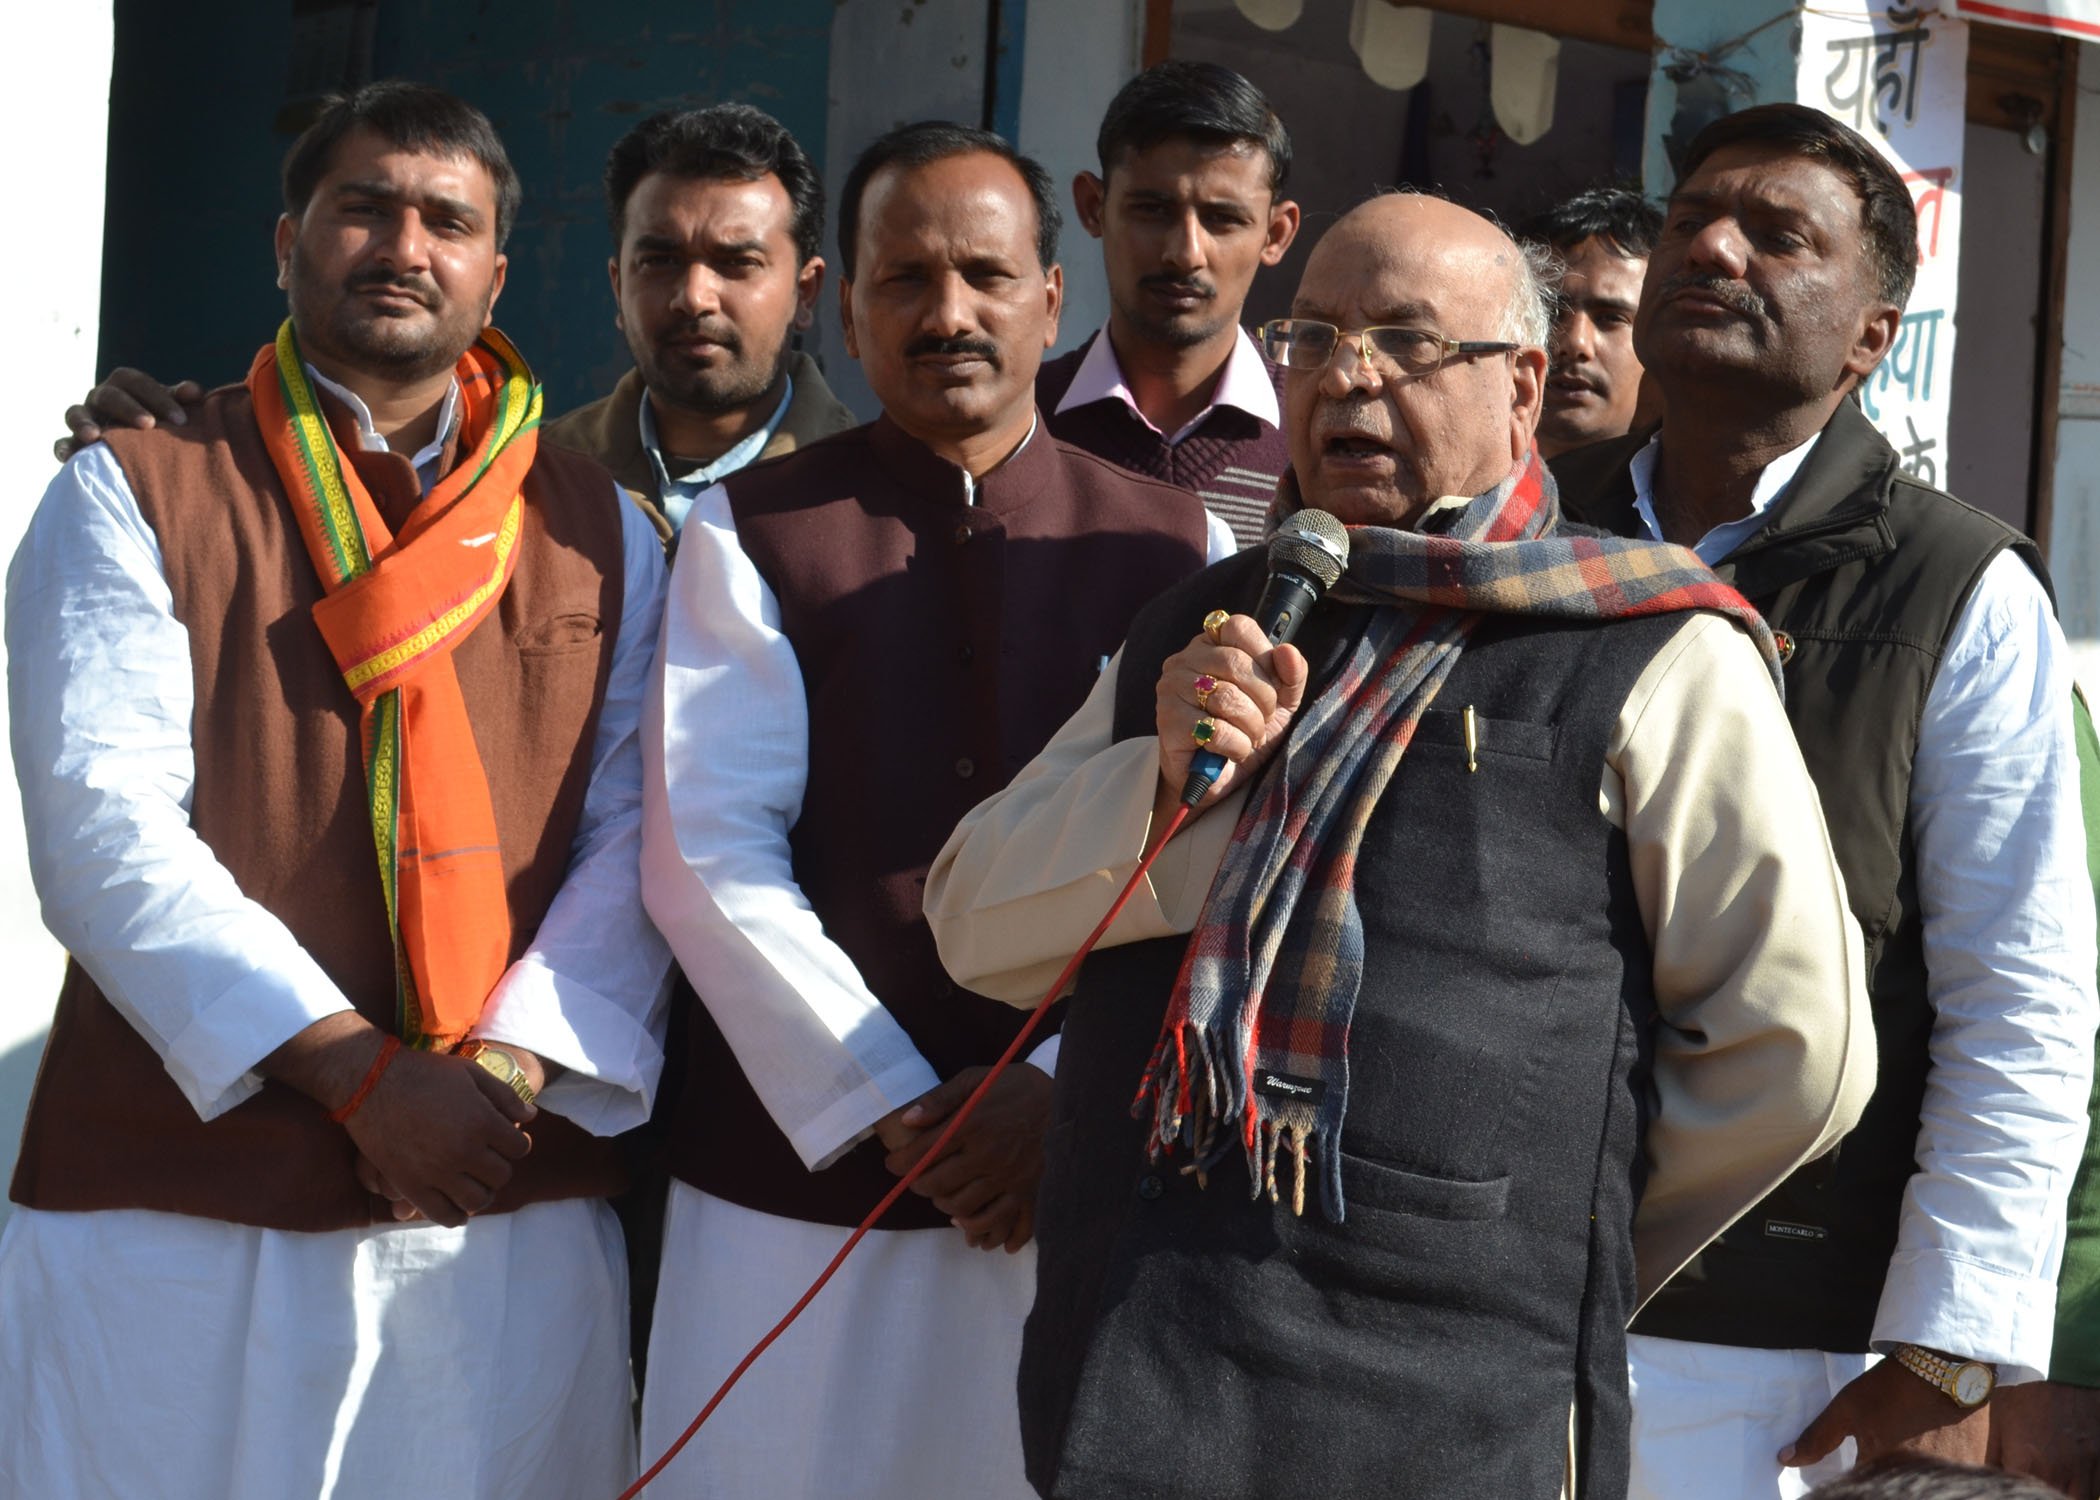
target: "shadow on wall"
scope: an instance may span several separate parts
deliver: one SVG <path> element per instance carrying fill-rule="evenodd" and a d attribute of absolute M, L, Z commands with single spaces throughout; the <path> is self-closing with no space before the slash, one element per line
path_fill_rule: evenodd
<path fill-rule="evenodd" d="M 44 1045 L 44 1035 L 39 1033 L 0 1055 L 0 1224 L 4 1224 L 13 1206 L 5 1197 L 5 1183 L 11 1179 L 22 1127 Z"/>

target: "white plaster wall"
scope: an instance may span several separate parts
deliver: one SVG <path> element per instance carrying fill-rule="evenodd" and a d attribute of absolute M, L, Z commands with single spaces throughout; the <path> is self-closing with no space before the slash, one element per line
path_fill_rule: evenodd
<path fill-rule="evenodd" d="M 1664 197 L 1675 183 L 1664 144 L 1677 108 L 1677 87 L 1664 70 L 1674 51 L 1711 55 L 1726 50 L 1719 62 L 1741 76 L 1745 92 L 1734 96 L 1730 108 L 1794 98 L 1796 55 L 1801 27 L 1797 16 L 1762 24 L 1785 12 L 1777 5 L 1749 5 L 1740 0 L 1655 0 L 1651 23 L 1661 50 L 1651 77 L 1643 168 L 1643 185 L 1650 195 Z"/>
<path fill-rule="evenodd" d="M 108 99 L 114 28 L 109 0 L 79 0 L 65 6 L 11 6 L 0 24 L 0 139 L 10 143 L 5 163 L 19 231 L 0 252 L 0 278 L 11 290 L 6 358 L 0 361 L 0 558 L 9 558 L 56 467 L 51 448 L 61 411 L 91 385 L 98 333 Z M 19 799 L 0 794 L 0 1054 L 0 1184 L 11 1174 L 23 1115 L 63 966 L 63 953 L 42 927 L 26 864 Z M 8 1210 L 0 1195 L 0 1221 Z"/>
<path fill-rule="evenodd" d="M 2060 618 L 2072 646 L 2079 681 L 2090 696 L 2100 689 L 2100 47 L 2087 43 L 2080 46 L 2076 134 L 2072 147 L 2073 164 L 2057 451 L 2049 563 L 2058 594 Z"/>
<path fill-rule="evenodd" d="M 1079 171 L 1098 171 L 1095 143 L 1101 118 L 1114 94 L 1138 71 L 1143 19 L 1143 0 L 1063 0 L 1056 4 L 1037 2 L 1028 9 L 1017 145 L 1044 165 L 1058 185 L 1065 222 L 1060 251 L 1067 295 L 1057 350 L 1071 349 L 1108 319 L 1108 292 L 1098 244 L 1076 221 L 1068 185 Z"/>
<path fill-rule="evenodd" d="M 986 60 L 986 9 L 982 0 L 839 0 L 832 31 L 824 182 L 834 221 L 828 253 L 833 276 L 808 347 L 822 358 L 829 384 L 862 418 L 872 418 L 879 409 L 856 364 L 846 355 L 837 310 L 836 279 L 843 271 L 836 252 L 836 219 L 840 193 L 855 156 L 884 130 L 910 121 L 940 117 L 974 125 L 982 118 Z M 1073 220 L 1068 184 L 1076 172 L 1094 168 L 1094 138 L 1109 99 L 1138 68 L 1143 0 L 1036 0 L 1026 8 L 1017 146 L 1044 165 L 1058 185 L 1065 227 L 1060 246 L 1068 296 L 1058 349 L 1070 348 L 1107 319 L 1108 297 L 1097 245 Z"/>
<path fill-rule="evenodd" d="M 870 142 L 894 126 L 923 119 L 947 119 L 974 125 L 982 117 L 987 13 L 981 0 L 839 0 L 831 34 L 824 187 L 832 228 L 827 249 L 831 271 L 809 349 L 821 357 L 828 385 L 865 421 L 880 410 L 855 361 L 846 354 L 838 311 L 837 286 L 844 270 L 836 251 L 839 196 L 853 161 Z"/>

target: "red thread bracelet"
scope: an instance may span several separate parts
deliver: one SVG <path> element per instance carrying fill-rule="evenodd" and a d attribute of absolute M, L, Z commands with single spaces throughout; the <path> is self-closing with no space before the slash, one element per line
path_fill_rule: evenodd
<path fill-rule="evenodd" d="M 401 1046 L 399 1039 L 389 1034 L 383 1039 L 379 1050 L 363 1079 L 345 1105 L 329 1114 L 330 1122 L 344 1124 L 362 1105 Z"/>

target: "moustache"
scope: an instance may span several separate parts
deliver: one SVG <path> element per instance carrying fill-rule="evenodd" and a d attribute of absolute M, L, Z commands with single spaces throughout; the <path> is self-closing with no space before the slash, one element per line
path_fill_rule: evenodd
<path fill-rule="evenodd" d="M 403 277 L 382 268 L 375 268 L 370 270 L 355 272 L 345 278 L 344 287 L 347 292 L 356 292 L 368 289 L 381 289 L 407 296 L 426 308 L 435 307 L 441 298 L 435 284 L 427 279 L 413 276 Z"/>
<path fill-rule="evenodd" d="M 1766 318 L 1768 311 L 1765 299 L 1741 283 L 1714 274 L 1682 273 L 1669 278 L 1663 285 L 1661 300 L 1667 300 L 1683 291 L 1695 290 L 1710 296 L 1731 310 L 1749 317 Z"/>
<path fill-rule="evenodd" d="M 715 343 L 733 355 L 742 352 L 742 342 L 734 328 L 727 324 L 714 324 L 699 320 L 694 320 L 663 331 L 658 336 L 658 343 L 672 343 L 700 339 Z"/>
<path fill-rule="evenodd" d="M 1139 287 L 1173 294 L 1194 296 L 1207 300 L 1215 299 L 1216 291 L 1214 286 L 1199 279 L 1157 274 L 1140 278 Z"/>
<path fill-rule="evenodd" d="M 1312 416 L 1315 441 L 1324 442 L 1338 438 L 1359 437 L 1382 443 L 1389 442 L 1390 427 L 1377 409 L 1374 398 L 1359 394 L 1350 399 L 1322 401 Z"/>
<path fill-rule="evenodd" d="M 998 347 L 989 341 L 964 337 L 944 338 L 928 335 L 912 339 L 903 350 L 904 358 L 913 359 L 928 356 L 972 357 L 984 360 L 997 369 L 1000 364 Z"/>

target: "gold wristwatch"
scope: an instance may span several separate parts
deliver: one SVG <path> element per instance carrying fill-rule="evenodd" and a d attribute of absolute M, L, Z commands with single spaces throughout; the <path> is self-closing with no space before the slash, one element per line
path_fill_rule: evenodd
<path fill-rule="evenodd" d="M 514 1056 L 504 1048 L 471 1038 L 458 1049 L 459 1055 L 472 1061 L 514 1092 L 527 1105 L 534 1104 L 536 1095 L 523 1069 Z"/>
<path fill-rule="evenodd" d="M 1912 1344 L 1902 1344 L 1894 1352 L 1892 1357 L 1910 1371 L 1937 1388 L 1958 1406 L 1970 1410 L 1982 1406 L 1992 1395 L 1996 1382 L 1995 1366 L 1977 1361 L 1961 1359 Z"/>

